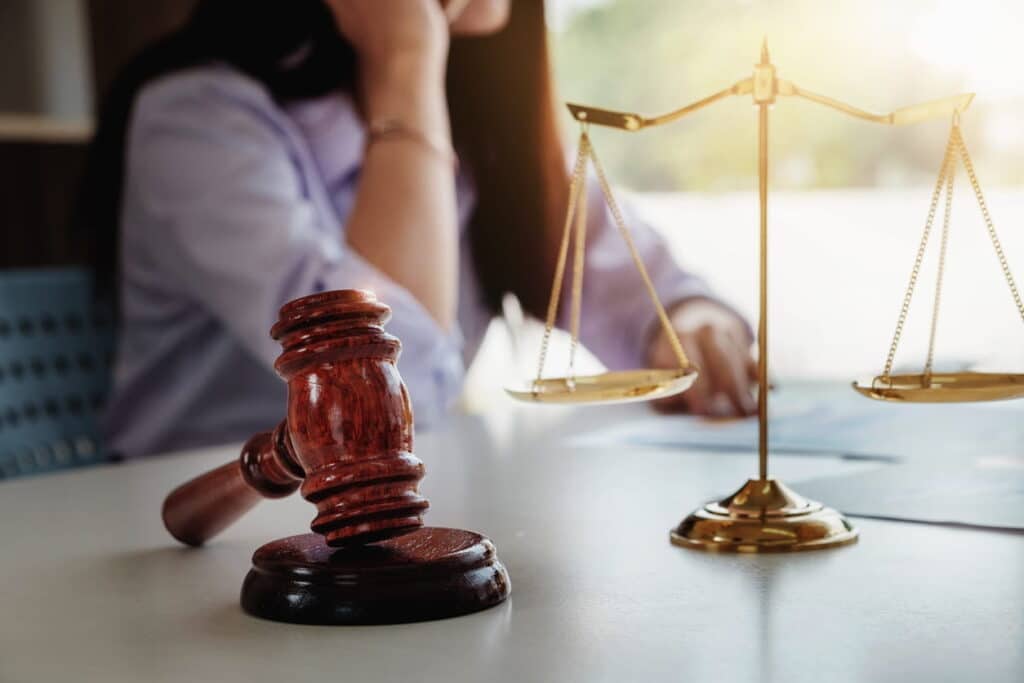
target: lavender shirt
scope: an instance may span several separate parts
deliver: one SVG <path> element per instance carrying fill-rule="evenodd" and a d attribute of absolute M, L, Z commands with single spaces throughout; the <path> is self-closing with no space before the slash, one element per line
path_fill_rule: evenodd
<path fill-rule="evenodd" d="M 347 95 L 333 95 L 281 108 L 262 85 L 224 66 L 210 66 L 182 72 L 153 82 L 140 92 L 128 132 L 121 226 L 122 236 L 121 329 L 112 396 L 104 424 L 110 448 L 128 457 L 244 439 L 277 423 L 284 413 L 285 387 L 271 367 L 280 349 L 267 335 L 283 302 L 320 290 L 369 288 L 394 310 L 388 329 L 404 343 L 398 366 L 409 388 L 419 429 L 438 423 L 460 392 L 465 370 L 476 352 L 491 316 L 483 302 L 464 231 L 474 204 L 470 179 L 460 174 L 457 185 L 461 237 L 457 330 L 445 334 L 413 295 L 375 268 L 345 243 L 345 224 L 356 195 L 365 131 Z M 655 318 L 651 304 L 596 187 L 591 187 L 581 339 L 605 364 L 614 369 L 642 366 L 646 336 Z M 632 222 L 633 235 L 663 302 L 708 295 L 702 282 L 677 268 L 664 244 L 648 227 Z"/>

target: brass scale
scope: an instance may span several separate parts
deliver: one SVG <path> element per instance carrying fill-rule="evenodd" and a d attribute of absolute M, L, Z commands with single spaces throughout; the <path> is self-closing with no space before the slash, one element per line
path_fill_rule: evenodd
<path fill-rule="evenodd" d="M 656 399 L 687 390 L 697 378 L 698 369 L 689 362 L 634 244 L 587 131 L 592 124 L 633 132 L 670 123 L 733 95 L 751 95 L 758 110 L 758 167 L 760 210 L 760 274 L 758 343 L 759 477 L 747 481 L 733 495 L 695 510 L 670 532 L 670 541 L 679 546 L 698 549 L 745 552 L 790 551 L 835 547 L 856 541 L 859 532 L 838 511 L 803 498 L 768 475 L 768 331 L 767 327 L 768 109 L 780 96 L 798 97 L 873 123 L 904 125 L 950 115 L 952 124 L 925 225 L 883 371 L 868 383 L 854 383 L 854 389 L 866 397 L 886 401 L 936 403 L 1001 400 L 1024 397 L 1024 374 L 967 372 L 947 373 L 933 372 L 932 365 L 948 239 L 953 185 L 958 163 L 963 163 L 1016 307 L 1024 321 L 1024 305 L 997 235 L 960 130 L 959 119 L 975 95 L 963 94 L 900 109 L 884 115 L 870 113 L 826 96 L 810 92 L 778 76 L 765 43 L 752 75 L 725 89 L 669 113 L 652 117 L 568 103 L 568 108 L 581 127 L 579 141 L 536 377 L 519 387 L 506 388 L 509 394 L 522 401 L 549 403 L 602 403 Z M 575 373 L 574 362 L 579 332 L 586 221 L 586 193 L 584 189 L 588 162 L 592 165 L 610 211 L 641 276 L 679 364 L 676 369 L 642 369 L 581 376 Z M 946 193 L 928 353 L 921 374 L 892 374 L 893 365 L 942 194 Z M 542 376 L 550 337 L 558 312 L 570 247 L 573 253 L 569 327 L 572 339 L 566 376 L 553 378 Z"/>

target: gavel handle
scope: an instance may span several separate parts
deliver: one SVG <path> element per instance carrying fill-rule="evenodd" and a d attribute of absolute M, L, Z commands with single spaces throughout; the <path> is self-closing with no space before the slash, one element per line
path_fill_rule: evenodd
<path fill-rule="evenodd" d="M 170 493 L 164 503 L 162 514 L 165 526 L 174 538 L 187 545 L 199 546 L 229 526 L 262 499 L 261 495 L 244 480 L 239 460 L 234 460 L 180 486 Z"/>
<path fill-rule="evenodd" d="M 240 458 L 225 464 L 190 481 L 173 490 L 164 501 L 162 515 L 165 526 L 171 535 L 182 543 L 192 546 L 199 546 L 232 524 L 263 498 L 275 498 L 287 496 L 298 488 L 303 477 L 288 448 L 286 425 L 283 421 L 273 432 L 263 432 L 252 437 L 243 448 Z"/>

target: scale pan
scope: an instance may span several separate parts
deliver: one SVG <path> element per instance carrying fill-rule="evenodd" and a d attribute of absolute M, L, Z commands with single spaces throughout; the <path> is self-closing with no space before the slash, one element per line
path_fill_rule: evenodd
<path fill-rule="evenodd" d="M 974 402 L 1012 399 L 1024 397 L 1024 374 L 965 372 L 955 373 L 932 373 L 930 383 L 925 381 L 925 376 L 920 374 L 904 375 L 892 375 L 888 380 L 879 375 L 870 383 L 853 383 L 854 389 L 863 395 L 873 399 L 900 402 L 933 403 Z"/>
<path fill-rule="evenodd" d="M 691 367 L 686 369 L 645 369 L 607 372 L 598 375 L 554 378 L 546 378 L 536 381 L 530 381 L 516 387 L 506 387 L 506 392 L 514 398 L 528 402 L 581 404 L 588 403 L 616 403 L 653 400 L 683 392 L 693 384 L 698 375 L 697 368 Z"/>

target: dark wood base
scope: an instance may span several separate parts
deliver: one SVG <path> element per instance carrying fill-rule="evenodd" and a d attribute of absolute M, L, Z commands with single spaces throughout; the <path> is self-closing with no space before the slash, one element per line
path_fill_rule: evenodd
<path fill-rule="evenodd" d="M 244 580 L 240 599 L 244 610 L 255 617 L 293 623 L 334 625 L 353 624 L 390 624 L 440 619 L 478 611 L 503 602 L 510 592 L 510 581 L 491 541 L 477 533 L 456 529 L 424 527 L 404 535 L 364 546 L 332 548 L 317 534 L 305 534 L 277 540 L 260 547 L 253 556 L 253 567 Z"/>

